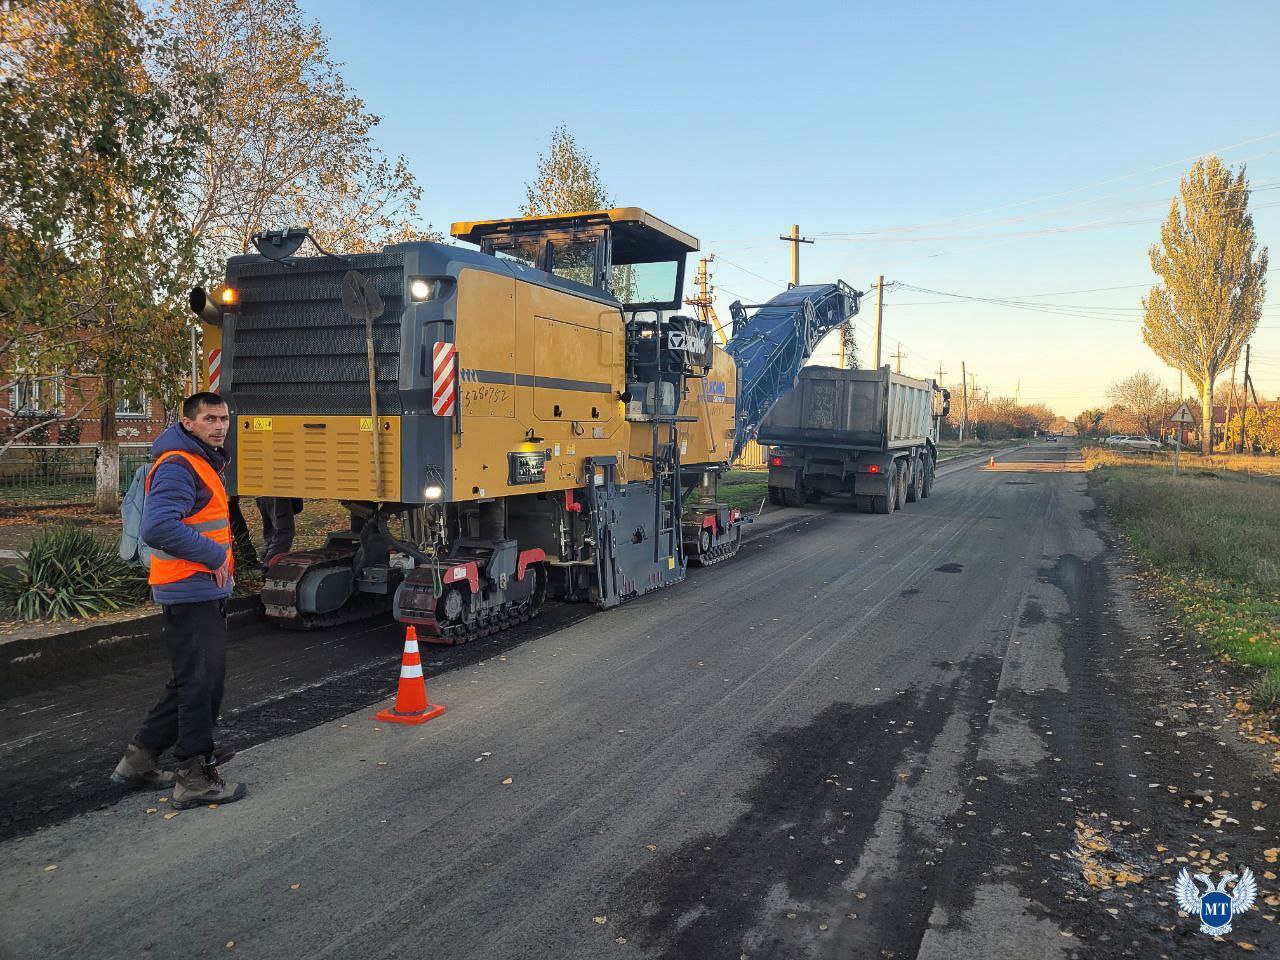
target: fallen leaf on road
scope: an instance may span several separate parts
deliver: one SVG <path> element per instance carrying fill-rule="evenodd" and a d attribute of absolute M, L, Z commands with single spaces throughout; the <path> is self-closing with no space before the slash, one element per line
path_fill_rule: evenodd
<path fill-rule="evenodd" d="M 48 864 L 44 869 L 45 872 L 50 872 L 56 870 L 59 866 L 56 864 Z"/>
<path fill-rule="evenodd" d="M 389 762 L 385 761 L 378 761 L 377 764 L 379 766 L 387 766 Z"/>
<path fill-rule="evenodd" d="M 1256 949 L 1255 945 L 1249 942 L 1242 941 L 1237 945 L 1243 950 L 1251 952 Z"/>
<path fill-rule="evenodd" d="M 163 819 L 170 820 L 174 818 L 179 815 L 179 811 L 170 811 L 163 814 Z"/>
<path fill-rule="evenodd" d="M 1280 858 L 1280 848 L 1273 847 L 1263 851 L 1264 860 L 1269 863 L 1276 863 Z"/>
<path fill-rule="evenodd" d="M 628 940 L 624 937 L 619 937 L 615 939 L 615 943 L 621 944 L 625 944 Z"/>
<path fill-rule="evenodd" d="M 657 846 L 653 844 L 647 844 L 645 849 L 652 852 L 657 850 Z"/>
<path fill-rule="evenodd" d="M 1258 800 L 1254 800 L 1251 804 L 1252 809 L 1255 811 L 1259 811 L 1265 808 L 1267 805 L 1266 803 Z"/>
<path fill-rule="evenodd" d="M 300 889 L 301 883 L 293 883 L 288 886 L 292 890 L 296 890 Z"/>
<path fill-rule="evenodd" d="M 865 900 L 867 895 L 865 892 L 857 892 L 855 895 L 856 898 L 860 900 Z"/>
<path fill-rule="evenodd" d="M 235 940 L 230 940 L 225 945 L 226 949 L 233 949 L 235 946 Z"/>
<path fill-rule="evenodd" d="M 145 813 L 150 814 L 154 814 L 152 813 L 158 812 L 158 808 L 155 807 L 145 808 Z"/>
<path fill-rule="evenodd" d="M 598 915 L 593 917 L 593 921 L 597 924 L 603 924 L 607 923 L 607 916 L 602 915 Z"/>
<path fill-rule="evenodd" d="M 513 782 L 513 778 L 510 777 L 503 779 L 502 784 L 505 785 L 511 785 Z"/>

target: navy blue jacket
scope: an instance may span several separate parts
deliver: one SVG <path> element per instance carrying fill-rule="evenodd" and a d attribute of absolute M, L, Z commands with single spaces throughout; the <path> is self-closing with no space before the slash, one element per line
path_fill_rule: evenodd
<path fill-rule="evenodd" d="M 142 540 L 153 549 L 215 569 L 226 560 L 226 547 L 190 528 L 182 521 L 206 506 L 211 498 L 210 493 L 185 459 L 172 456 L 154 470 L 145 502 L 140 532 Z M 200 572 L 175 583 L 152 586 L 153 599 L 160 604 L 181 604 L 228 598 L 232 585 L 218 586 L 212 574 Z M 180 450 L 205 458 L 220 475 L 229 461 L 225 451 L 207 445 L 176 423 L 166 429 L 152 444 L 153 459 L 170 450 Z"/>

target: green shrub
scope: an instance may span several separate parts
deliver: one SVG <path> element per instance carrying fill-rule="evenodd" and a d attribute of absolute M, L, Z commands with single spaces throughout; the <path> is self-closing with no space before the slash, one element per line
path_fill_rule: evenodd
<path fill-rule="evenodd" d="M 1250 698 L 1254 706 L 1267 710 L 1275 710 L 1280 709 L 1280 673 L 1274 669 L 1265 673 L 1252 687 Z"/>
<path fill-rule="evenodd" d="M 16 573 L 0 574 L 0 605 L 22 621 L 51 620 L 91 616 L 135 605 L 146 597 L 146 580 L 142 573 L 120 559 L 115 546 L 86 531 L 72 527 L 57 527 L 39 534 L 24 556 L 25 568 Z"/>

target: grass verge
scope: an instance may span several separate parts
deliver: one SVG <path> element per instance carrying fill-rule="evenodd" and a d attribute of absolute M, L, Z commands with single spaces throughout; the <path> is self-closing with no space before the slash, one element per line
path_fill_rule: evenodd
<path fill-rule="evenodd" d="M 731 506 L 753 514 L 759 509 L 767 494 L 768 474 L 766 470 L 730 470 L 723 474 L 720 480 L 718 489 L 721 498 Z"/>
<path fill-rule="evenodd" d="M 1260 668 L 1261 676 L 1252 691 L 1255 705 L 1269 709 L 1280 707 L 1280 484 L 1233 472 L 1191 472 L 1175 477 L 1169 468 L 1086 455 L 1094 469 L 1095 489 L 1139 557 L 1149 565 L 1159 588 L 1183 620 L 1204 643 L 1240 663 Z"/>

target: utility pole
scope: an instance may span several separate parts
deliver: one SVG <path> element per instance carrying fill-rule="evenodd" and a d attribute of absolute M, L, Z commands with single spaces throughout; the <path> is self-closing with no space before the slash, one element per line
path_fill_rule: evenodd
<path fill-rule="evenodd" d="M 940 387 L 944 386 L 944 379 L 945 371 L 941 362 L 938 369 L 938 377 L 937 382 Z"/>
<path fill-rule="evenodd" d="M 968 384 L 965 361 L 962 361 L 962 416 L 959 434 L 959 440 L 963 442 L 967 426 L 968 410 Z"/>
<path fill-rule="evenodd" d="M 792 244 L 791 255 L 791 286 L 799 286 L 799 254 L 800 244 L 804 243 L 813 244 L 814 240 L 800 237 L 798 225 L 792 224 L 790 236 L 782 235 L 777 238 Z"/>
<path fill-rule="evenodd" d="M 702 320 L 710 324 L 718 337 L 722 346 L 727 343 L 727 338 L 715 312 L 713 299 L 714 287 L 711 283 L 709 264 L 714 261 L 716 255 L 712 253 L 700 259 L 698 270 L 694 278 L 694 282 L 698 289 L 698 296 L 685 299 L 685 303 L 696 308 Z"/>
<path fill-rule="evenodd" d="M 1020 379 L 1019 379 L 1016 386 L 1015 391 L 1015 405 L 1020 407 Z"/>
<path fill-rule="evenodd" d="M 898 348 L 897 353 L 890 355 L 895 358 L 896 364 L 896 372 L 900 375 L 902 371 L 901 366 L 902 359 L 908 354 L 903 353 L 901 342 L 898 342 Z"/>
<path fill-rule="evenodd" d="M 1242 383 L 1242 401 L 1240 411 L 1239 429 L 1240 435 L 1238 446 L 1238 452 L 1243 454 L 1245 443 L 1245 417 L 1248 405 L 1248 391 L 1251 385 L 1249 370 L 1251 345 L 1246 343 L 1246 354 L 1244 370 L 1244 377 Z M 1234 387 L 1234 375 L 1233 377 L 1233 389 Z M 1255 407 L 1256 405 L 1256 394 L 1255 396 Z"/>
<path fill-rule="evenodd" d="M 875 330 L 874 359 L 874 368 L 878 370 L 881 365 L 882 331 L 884 279 L 883 275 L 879 275 L 877 285 L 877 306 Z"/>

